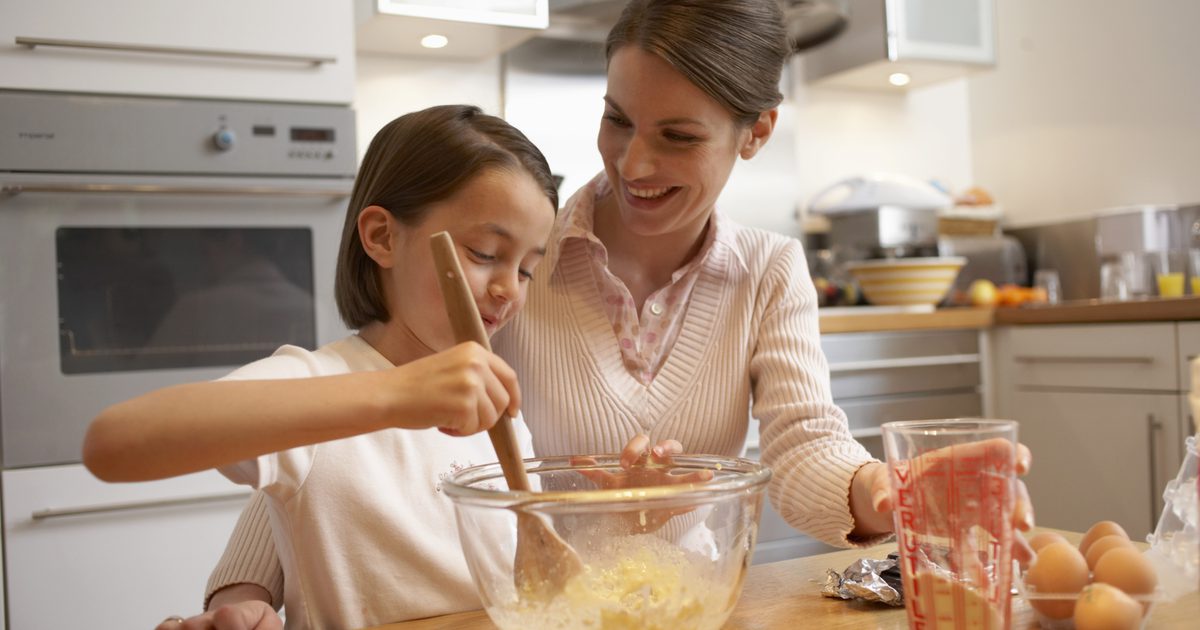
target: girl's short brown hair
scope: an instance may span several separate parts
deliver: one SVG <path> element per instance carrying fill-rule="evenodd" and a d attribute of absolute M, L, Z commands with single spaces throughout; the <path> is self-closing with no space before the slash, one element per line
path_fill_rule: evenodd
<path fill-rule="evenodd" d="M 500 118 L 484 114 L 480 108 L 467 105 L 447 105 L 433 107 L 401 116 L 384 126 L 374 137 L 365 154 L 353 187 L 342 234 L 335 280 L 335 297 L 340 316 L 349 328 L 357 329 L 375 321 L 387 322 L 390 318 L 378 266 L 366 253 L 358 236 L 357 221 L 362 209 L 374 205 L 383 207 L 404 225 L 417 225 L 425 218 L 431 205 L 452 196 L 477 176 L 490 169 L 525 170 L 540 185 L 555 210 L 558 206 L 557 190 L 547 162 L 540 150 L 523 134 Z"/>
<path fill-rule="evenodd" d="M 779 86 L 784 63 L 791 52 L 778 0 L 631 0 L 609 33 L 606 43 L 606 57 L 609 61 L 621 46 L 634 45 L 667 61 L 693 83 L 730 111 L 736 121 L 743 125 L 753 124 L 761 113 L 777 106 L 783 99 Z"/>

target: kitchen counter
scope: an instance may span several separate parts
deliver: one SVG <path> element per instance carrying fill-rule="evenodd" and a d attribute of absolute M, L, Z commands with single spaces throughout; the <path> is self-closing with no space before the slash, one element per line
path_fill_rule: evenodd
<path fill-rule="evenodd" d="M 855 603 L 822 597 L 820 591 L 827 569 L 841 571 L 861 557 L 883 558 L 896 547 L 894 542 L 863 550 L 845 550 L 750 567 L 739 602 L 724 630 L 766 630 L 775 628 L 814 627 L 829 629 L 873 628 L 883 630 L 908 628 L 904 609 L 877 604 Z M 489 630 L 494 628 L 484 612 L 475 611 L 380 626 L 374 630 Z M 1193 592 L 1175 602 L 1157 605 L 1145 628 L 1149 630 L 1190 627 L 1200 615 L 1200 593 Z M 1023 600 L 1013 598 L 1013 628 L 1021 630 L 1038 628 L 1033 612 Z M 1059 532 L 1076 544 L 1082 535 L 1070 532 Z"/>
<path fill-rule="evenodd" d="M 994 313 L 994 323 L 998 325 L 1022 324 L 1099 323 L 1200 320 L 1200 297 L 1191 296 L 1181 298 L 1153 299 L 1119 302 L 1092 300 L 1071 301 L 1056 305 L 1034 305 L 1017 308 L 997 308 Z"/>
<path fill-rule="evenodd" d="M 1161 299 L 1156 298 L 1123 302 L 1092 300 L 1071 301 L 1056 305 L 1034 305 L 1000 308 L 952 307 L 926 312 L 899 312 L 863 307 L 840 308 L 818 311 L 821 334 L 887 331 L 946 329 L 982 329 L 1002 325 L 1070 324 L 1200 320 L 1200 297 L 1189 296 L 1184 298 Z"/>
<path fill-rule="evenodd" d="M 877 310 L 872 307 L 851 307 L 826 311 L 818 310 L 821 334 L 861 332 L 943 329 L 977 329 L 989 327 L 993 321 L 993 309 L 964 307 L 958 308 L 943 308 L 928 312 L 897 312 L 884 309 Z"/>

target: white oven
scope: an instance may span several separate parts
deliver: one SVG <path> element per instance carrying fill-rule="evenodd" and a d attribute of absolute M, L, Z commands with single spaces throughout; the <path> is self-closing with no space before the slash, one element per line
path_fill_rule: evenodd
<path fill-rule="evenodd" d="M 4 469 L 78 462 L 86 425 L 105 406 L 165 385 L 216 378 L 287 343 L 312 348 L 346 334 L 333 300 L 333 270 L 355 163 L 353 112 L 347 107 L 89 96 L 26 92 L 0 92 L 0 431 Z"/>

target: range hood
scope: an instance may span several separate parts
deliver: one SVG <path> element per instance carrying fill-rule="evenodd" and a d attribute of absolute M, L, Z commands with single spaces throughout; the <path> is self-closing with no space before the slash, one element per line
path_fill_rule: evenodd
<path fill-rule="evenodd" d="M 965 76 L 977 70 L 989 68 L 995 64 L 994 0 L 848 0 L 848 27 L 836 40 L 802 55 L 806 80 L 812 84 L 879 90 L 901 90 Z"/>
<path fill-rule="evenodd" d="M 601 74 L 605 73 L 604 44 L 609 31 L 618 19 L 628 0 L 549 0 L 549 25 L 533 38 L 510 51 L 507 57 L 510 64 L 519 69 L 534 72 L 560 74 Z M 837 36 L 846 28 L 849 0 L 781 0 L 793 50 L 804 50 L 823 44 Z"/>
<path fill-rule="evenodd" d="M 626 4 L 626 0 L 549 0 L 550 24 L 539 36 L 556 39 L 602 43 Z M 840 34 L 847 24 L 849 0 L 781 0 L 790 39 L 795 50 L 804 50 L 824 43 Z"/>

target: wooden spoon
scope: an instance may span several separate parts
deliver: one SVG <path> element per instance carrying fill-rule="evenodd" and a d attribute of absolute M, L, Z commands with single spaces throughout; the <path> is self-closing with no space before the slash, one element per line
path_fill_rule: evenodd
<path fill-rule="evenodd" d="M 517 508 L 516 512 L 518 529 L 513 577 L 520 592 L 547 598 L 562 590 L 564 583 L 582 570 L 582 562 L 575 550 L 559 537 L 556 531 L 539 516 Z M 453 241 L 448 232 L 440 232 L 430 237 L 434 261 L 448 316 L 457 342 L 474 341 L 490 351 L 490 343 L 469 286 L 462 272 Z M 516 491 L 530 491 L 529 482 L 509 415 L 505 412 L 488 432 L 509 488 Z"/>

